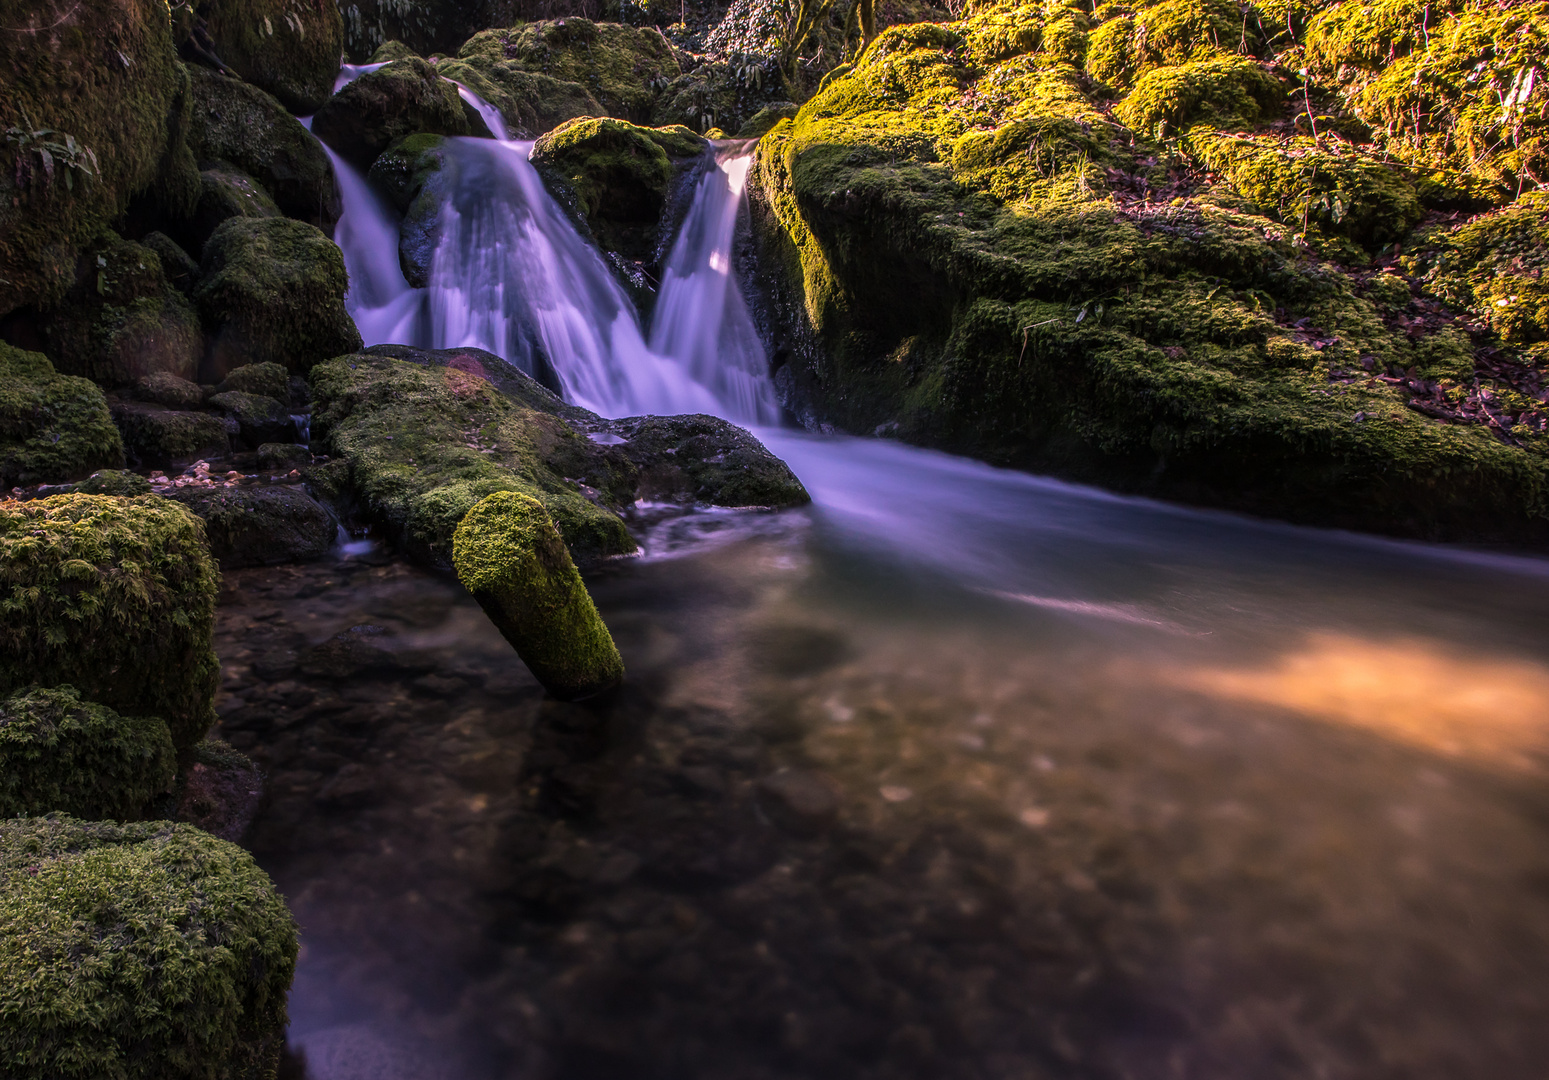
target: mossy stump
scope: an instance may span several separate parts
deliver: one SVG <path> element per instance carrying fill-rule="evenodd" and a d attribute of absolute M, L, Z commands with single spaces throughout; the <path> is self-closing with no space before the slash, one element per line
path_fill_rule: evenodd
<path fill-rule="evenodd" d="M 547 691 L 561 700 L 577 700 L 595 696 L 616 687 L 623 680 L 624 664 L 607 628 L 596 609 L 561 538 L 539 501 L 517 492 L 498 492 L 480 501 L 464 516 L 453 537 L 453 561 L 459 577 Z"/>
<path fill-rule="evenodd" d="M 295 922 L 269 878 L 243 849 L 186 824 L 89 822 L 55 815 L 0 821 L 0 1071 L 13 1080 L 73 1077 L 113 1077 L 122 1080 L 177 1080 L 273 1077 L 278 1064 L 287 1020 L 286 996 L 294 971 L 298 946 Z"/>

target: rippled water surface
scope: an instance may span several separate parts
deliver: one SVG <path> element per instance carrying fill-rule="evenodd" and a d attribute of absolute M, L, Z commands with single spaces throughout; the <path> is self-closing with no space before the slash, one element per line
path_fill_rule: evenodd
<path fill-rule="evenodd" d="M 765 433 L 814 492 L 803 512 L 697 514 L 652 526 L 645 557 L 608 566 L 589 581 L 631 672 L 625 691 L 600 707 L 550 702 L 455 580 L 369 554 L 320 565 L 228 573 L 220 621 L 223 734 L 268 769 L 271 789 L 253 843 L 302 921 L 304 951 L 292 1000 L 292 1073 L 334 1078 L 1272 1077 L 1537 1078 L 1549 1056 L 1549 567 L 1541 561 L 1307 532 L 1125 500 L 891 445 Z"/>

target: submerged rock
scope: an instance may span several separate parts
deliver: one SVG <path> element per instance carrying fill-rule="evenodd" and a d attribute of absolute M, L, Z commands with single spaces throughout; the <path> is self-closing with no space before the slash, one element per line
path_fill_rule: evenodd
<path fill-rule="evenodd" d="M 60 815 L 0 821 L 0 1014 L 0 1052 L 16 1080 L 36 1080 L 68 1074 L 141 1078 L 273 1075 L 284 1043 L 286 1000 L 298 950 L 296 924 L 270 880 L 246 851 L 186 824 L 89 822 Z"/>
<path fill-rule="evenodd" d="M 328 100 L 313 118 L 313 132 L 343 157 L 364 170 L 395 141 L 411 134 L 467 135 L 471 132 L 456 85 L 440 76 L 435 65 L 416 57 L 392 62 L 355 80 Z"/>
<path fill-rule="evenodd" d="M 561 700 L 582 700 L 614 688 L 624 678 L 623 662 L 559 534 L 539 501 L 518 492 L 497 492 L 478 502 L 459 523 L 453 539 L 453 561 L 459 578 L 546 690 Z"/>
<path fill-rule="evenodd" d="M 125 448 L 100 388 L 85 378 L 58 374 L 45 355 L 14 348 L 0 341 L 0 488 L 43 482 L 58 482 L 80 478 L 99 468 L 122 466 Z"/>
<path fill-rule="evenodd" d="M 268 362 L 280 363 L 293 373 L 305 375 L 317 361 L 359 349 L 361 338 L 343 303 L 348 281 L 340 249 L 315 227 L 288 219 L 244 219 L 230 219 L 218 228 L 205 247 L 201 281 L 193 296 L 205 320 L 215 336 L 208 362 L 211 374 L 220 377 L 245 364 Z"/>
<path fill-rule="evenodd" d="M 160 717 L 180 749 L 200 741 L 214 718 L 212 706 L 219 666 L 211 644 L 218 576 L 209 554 L 201 522 L 183 507 L 153 495 L 130 498 L 75 494 L 22 502 L 0 502 L 0 594 L 9 598 L 0 629 L 0 695 L 33 685 L 73 686 L 85 697 L 128 715 Z"/>
<path fill-rule="evenodd" d="M 109 708 L 82 700 L 72 686 L 54 689 L 38 688 L 0 700 L 0 819 L 58 812 L 96 819 L 132 820 L 142 815 L 153 798 L 171 789 L 175 774 L 175 751 L 166 723 L 155 717 L 124 717 Z"/>
<path fill-rule="evenodd" d="M 339 524 L 333 514 L 297 486 L 263 485 L 224 488 L 188 487 L 174 491 L 172 496 L 204 521 L 211 552 L 223 570 L 308 561 L 325 557 L 333 547 Z"/>

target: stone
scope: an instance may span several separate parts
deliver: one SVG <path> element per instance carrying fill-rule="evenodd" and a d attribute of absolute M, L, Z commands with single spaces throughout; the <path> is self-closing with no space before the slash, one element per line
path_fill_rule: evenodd
<path fill-rule="evenodd" d="M 283 473 L 308 467 L 311 463 L 312 456 L 309 449 L 305 446 L 292 443 L 266 443 L 259 446 L 257 452 L 257 461 L 259 470 L 271 473 Z"/>
<path fill-rule="evenodd" d="M 160 405 L 170 409 L 192 410 L 200 408 L 204 401 L 204 391 L 196 382 L 166 372 L 158 372 L 140 378 L 133 387 L 132 394 L 135 399 Z"/>
<path fill-rule="evenodd" d="M 273 95 L 286 108 L 302 115 L 313 112 L 330 97 L 343 50 L 344 28 L 341 12 L 335 3 L 297 3 L 292 0 L 214 0 L 202 6 L 215 52 L 229 68 L 247 82 Z"/>
<path fill-rule="evenodd" d="M 807 504 L 811 497 L 788 467 L 747 431 L 720 418 L 702 415 L 636 417 L 603 423 L 601 429 L 625 440 L 616 448 L 640 470 L 638 498 L 734 507 L 786 507 Z"/>
<path fill-rule="evenodd" d="M 59 374 L 44 354 L 20 350 L 0 341 L 0 489 L 42 482 L 55 483 L 84 477 L 97 469 L 123 466 L 125 448 L 102 391 L 88 379 Z"/>
<path fill-rule="evenodd" d="M 205 243 L 218 226 L 232 218 L 277 218 L 284 215 L 268 192 L 253 178 L 233 168 L 221 166 L 203 169 L 200 174 L 200 195 L 193 215 L 179 224 L 175 230 L 182 246 L 191 251 L 202 251 Z"/>
<path fill-rule="evenodd" d="M 545 689 L 561 700 L 582 700 L 615 688 L 625 676 L 622 659 L 555 527 L 537 499 L 515 492 L 498 492 L 483 499 L 464 516 L 453 537 L 453 560 L 458 576 Z"/>
<path fill-rule="evenodd" d="M 258 485 L 214 488 L 188 487 L 174 490 L 171 495 L 203 520 L 211 551 L 223 570 L 311 561 L 325 557 L 332 549 L 339 525 L 333 514 L 298 486 Z"/>
<path fill-rule="evenodd" d="M 132 497 L 151 493 L 151 485 L 145 478 L 135 473 L 124 470 L 99 470 L 83 481 L 75 485 L 75 493 Z"/>
<path fill-rule="evenodd" d="M 221 741 L 207 739 L 193 748 L 192 759 L 182 774 L 175 815 L 178 821 L 189 823 L 223 840 L 239 844 L 244 840 L 261 805 L 264 791 L 264 774 L 252 760 Z"/>
<path fill-rule="evenodd" d="M 270 362 L 242 366 L 230 372 L 217 387 L 218 392 L 224 393 L 234 391 L 263 396 L 285 403 L 290 395 L 289 385 L 291 376 L 283 365 Z"/>
<path fill-rule="evenodd" d="M 456 85 L 440 77 L 435 66 L 417 56 L 395 61 L 356 79 L 331 98 L 314 116 L 312 128 L 314 134 L 348 161 L 364 170 L 395 141 L 412 134 L 468 135 L 470 129 Z"/>
<path fill-rule="evenodd" d="M 778 827 L 799 836 L 815 836 L 831 827 L 837 821 L 839 806 L 838 797 L 832 784 L 820 775 L 800 769 L 782 769 L 759 780 L 756 787 L 760 807 Z"/>
<path fill-rule="evenodd" d="M 237 423 L 241 440 L 248 446 L 254 448 L 264 443 L 276 441 L 293 433 L 294 426 L 287 408 L 282 402 L 263 395 L 231 390 L 215 394 L 208 399 L 209 406 L 220 410 Z"/>
<path fill-rule="evenodd" d="M 131 463 L 139 467 L 173 468 L 186 466 L 199 460 L 225 456 L 230 450 L 235 425 L 224 418 L 210 413 L 168 409 L 154 404 L 138 402 L 115 402 L 111 408 L 111 418 L 121 432 L 124 449 Z"/>

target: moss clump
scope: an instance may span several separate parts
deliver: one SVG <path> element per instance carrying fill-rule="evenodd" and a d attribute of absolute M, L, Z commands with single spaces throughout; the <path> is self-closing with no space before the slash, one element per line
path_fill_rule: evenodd
<path fill-rule="evenodd" d="M 619 449 L 640 471 L 638 497 L 654 501 L 667 500 L 730 507 L 787 507 L 808 503 L 811 497 L 790 469 L 748 432 L 724 420 L 706 415 L 633 417 L 608 423 L 606 430 L 627 440 Z"/>
<path fill-rule="evenodd" d="M 1479 217 L 1459 226 L 1433 229 L 1414 246 L 1414 253 L 1405 259 L 1406 268 L 1422 279 L 1429 291 L 1461 309 L 1470 311 L 1509 344 L 1526 345 L 1549 341 L 1549 204 L 1521 205 Z"/>
<path fill-rule="evenodd" d="M 222 0 L 208 7 L 207 23 L 216 51 L 228 67 L 246 81 L 273 95 L 287 108 L 299 114 L 310 114 L 325 102 L 331 93 L 343 50 L 343 22 L 336 3 L 308 3 L 301 0 Z"/>
<path fill-rule="evenodd" d="M 258 469 L 274 473 L 286 473 L 294 469 L 307 468 L 311 462 L 311 453 L 306 446 L 290 443 L 264 443 L 257 448 Z"/>
<path fill-rule="evenodd" d="M 564 701 L 586 698 L 616 687 L 624 675 L 623 661 L 555 527 L 539 501 L 527 495 L 510 491 L 491 494 L 472 507 L 458 525 L 453 538 L 453 561 L 460 581 L 472 594 L 548 692 Z"/>
<path fill-rule="evenodd" d="M 0 502 L 0 694 L 32 685 L 74 685 L 82 695 L 128 715 L 162 717 L 180 749 L 200 741 L 213 719 L 212 705 L 219 665 L 211 645 L 217 577 L 199 520 L 180 506 L 152 495 L 129 499 L 92 495 L 61 495 L 24 503 Z"/>
<path fill-rule="evenodd" d="M 633 500 L 635 473 L 627 461 L 575 431 L 559 417 L 507 396 L 481 373 L 504 363 L 470 349 L 437 356 L 400 348 L 394 351 L 420 359 L 417 364 L 370 353 L 335 358 L 313 368 L 314 441 L 348 464 L 350 484 L 368 515 L 383 523 L 397 542 L 416 558 L 449 566 L 453 529 L 473 505 L 496 491 L 518 491 L 540 500 L 579 562 L 634 552 L 635 546 L 618 515 L 586 498 L 577 480 L 595 490 L 598 501 L 622 507 Z M 424 366 L 450 360 L 460 366 Z M 535 395 L 553 398 L 533 384 Z"/>
<path fill-rule="evenodd" d="M 263 396 L 282 402 L 289 399 L 289 373 L 283 365 L 271 362 L 246 365 L 232 370 L 218 386 L 218 392 L 223 393 L 234 391 Z"/>
<path fill-rule="evenodd" d="M 389 40 L 384 42 L 372 52 L 367 63 L 385 63 L 397 60 L 412 58 L 420 55 L 403 42 L 396 40 Z"/>
<path fill-rule="evenodd" d="M 751 117 L 735 131 L 734 137 L 738 139 L 760 138 L 775 126 L 781 119 L 793 119 L 799 109 L 794 103 L 784 102 L 777 102 L 762 109 Z"/>
<path fill-rule="evenodd" d="M 507 29 L 489 30 L 471 37 L 459 51 L 458 57 L 476 68 L 511 61 L 527 72 L 582 86 L 602 105 L 609 115 L 639 123 L 649 122 L 659 88 L 682 72 L 670 44 L 655 30 L 573 18 L 532 22 Z"/>
<path fill-rule="evenodd" d="M 0 818 L 45 814 L 56 811 L 94 819 L 133 819 L 139 817 L 154 797 L 171 790 L 176 771 L 175 752 L 166 724 L 157 718 L 121 717 L 111 709 L 82 700 L 72 686 L 34 690 L 0 700 Z"/>
<path fill-rule="evenodd" d="M 331 230 L 341 211 L 331 162 L 315 138 L 274 98 L 257 87 L 198 67 L 189 67 L 193 106 L 190 115 L 188 142 L 196 157 L 207 166 L 222 162 L 256 179 L 285 215 Z"/>
<path fill-rule="evenodd" d="M 1144 7 L 1133 16 L 1122 16 L 1105 21 L 1090 34 L 1085 55 L 1086 69 L 1093 77 L 1117 89 L 1128 89 L 1140 75 L 1153 68 L 1175 65 L 1238 49 L 1249 42 L 1241 8 L 1228 0 L 1167 0 Z"/>
<path fill-rule="evenodd" d="M 273 1076 L 283 1047 L 287 995 L 298 949 L 296 925 L 272 883 L 247 852 L 190 826 L 163 822 L 124 824 L 82 821 L 56 815 L 0 821 L 0 1016 L 0 1054 L 8 1076 L 23 1080 L 76 1076 L 153 1080 L 180 1078 Z"/>
<path fill-rule="evenodd" d="M 603 249 L 634 259 L 650 260 L 670 185 L 677 171 L 674 163 L 700 157 L 708 144 L 685 127 L 652 129 L 609 118 L 582 118 L 565 123 L 536 141 L 531 159 L 560 190 L 561 196 L 582 214 Z"/>
<path fill-rule="evenodd" d="M 205 393 L 199 385 L 187 379 L 162 372 L 142 377 L 135 385 L 133 395 L 138 400 L 156 403 L 172 409 L 196 409 L 202 405 Z"/>
<path fill-rule="evenodd" d="M 180 147 L 177 128 L 183 106 L 184 78 L 174 52 L 165 0 L 83 0 L 56 11 L 47 5 L 7 4 L 5 32 L 0 34 L 0 70 L 5 71 L 6 91 L 0 98 L 0 129 L 15 129 L 0 145 L 0 314 L 29 302 L 57 301 L 75 280 L 77 251 L 126 210 L 132 197 L 162 181 Z"/>
<path fill-rule="evenodd" d="M 204 169 L 200 175 L 200 195 L 193 216 L 181 223 L 177 230 L 181 241 L 189 250 L 202 251 L 204 244 L 219 225 L 234 217 L 275 218 L 284 216 L 275 202 L 256 180 L 237 170 L 225 167 Z"/>
<path fill-rule="evenodd" d="M 100 470 L 75 486 L 76 493 L 83 494 L 131 497 L 150 494 L 151 486 L 145 478 L 135 473 L 124 470 Z"/>
<path fill-rule="evenodd" d="M 504 59 L 502 52 L 480 51 L 438 63 L 437 69 L 443 76 L 466 86 L 500 111 L 511 134 L 516 137 L 533 137 L 576 117 L 603 115 L 606 110 L 583 85 L 529 70 L 518 62 Z"/>
<path fill-rule="evenodd" d="M 0 341 L 0 488 L 42 482 L 57 482 L 79 478 L 101 467 L 120 467 L 124 461 L 124 447 L 100 388 L 85 378 L 58 374 L 45 355 L 19 350 Z"/>
<path fill-rule="evenodd" d="M 1133 90 L 1117 107 L 1114 114 L 1131 129 L 1158 138 L 1184 131 L 1197 120 L 1237 129 L 1277 115 L 1284 109 L 1285 92 L 1279 81 L 1254 60 L 1239 56 L 1217 56 L 1202 60 L 1149 70 L 1139 78 Z"/>
<path fill-rule="evenodd" d="M 132 464 L 147 467 L 182 467 L 201 459 L 222 456 L 230 451 L 233 426 L 226 419 L 210 413 L 169 409 L 153 404 L 134 402 L 116 402 L 111 409 L 112 419 L 121 433 L 125 452 Z"/>
<path fill-rule="evenodd" d="M 75 283 L 60 305 L 45 314 L 45 347 L 61 373 L 84 376 L 106 386 L 122 386 L 148 374 L 164 371 L 184 378 L 195 376 L 205 343 L 197 315 L 182 294 L 168 283 L 159 256 L 148 248 L 106 232 L 82 253 Z"/>
<path fill-rule="evenodd" d="M 434 65 L 416 57 L 392 62 L 357 79 L 327 101 L 313 118 L 312 132 L 345 158 L 364 170 L 395 141 L 420 132 L 447 135 L 467 135 L 471 131 L 456 85 L 441 77 Z"/>
<path fill-rule="evenodd" d="M 277 440 L 291 435 L 294 426 L 287 407 L 282 401 L 267 396 L 239 391 L 226 391 L 212 395 L 208 401 L 210 406 L 221 410 L 228 418 L 236 423 L 242 442 L 249 448 L 255 448 L 263 443 Z"/>
<path fill-rule="evenodd" d="M 209 362 L 214 374 L 221 375 L 245 364 L 274 362 L 302 376 L 319 360 L 357 350 L 362 340 L 343 303 L 348 281 L 340 249 L 315 227 L 287 219 L 231 219 L 220 226 L 205 246 L 201 281 L 193 297 L 215 337 Z"/>

